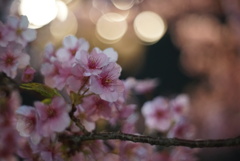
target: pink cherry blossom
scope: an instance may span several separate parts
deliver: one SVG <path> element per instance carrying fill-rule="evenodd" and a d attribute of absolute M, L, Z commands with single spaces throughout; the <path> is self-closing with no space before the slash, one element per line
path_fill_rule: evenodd
<path fill-rule="evenodd" d="M 119 155 L 111 153 L 107 153 L 107 154 L 103 156 L 100 160 L 103 161 L 121 161 L 119 159 Z"/>
<path fill-rule="evenodd" d="M 96 127 L 96 126 L 95 122 L 90 119 L 89 118 L 89 117 L 86 112 L 86 109 L 81 106 L 80 104 L 76 106 L 77 110 L 75 111 L 74 116 L 81 120 L 81 124 L 85 127 L 86 130 L 90 132 L 94 130 Z"/>
<path fill-rule="evenodd" d="M 127 133 L 135 133 L 137 132 L 136 125 L 137 122 L 139 118 L 136 114 L 133 114 L 131 115 L 127 118 L 123 119 L 125 120 L 120 120 L 122 125 L 121 130 L 122 132 Z M 132 106 L 127 106 L 130 107 Z"/>
<path fill-rule="evenodd" d="M 178 147 L 176 148 L 175 148 L 171 151 L 170 158 L 171 161 L 195 161 L 199 160 L 195 157 L 194 153 L 196 152 L 196 150 L 188 148 L 189 147 Z"/>
<path fill-rule="evenodd" d="M 92 95 L 84 98 L 83 101 L 80 106 L 85 109 L 86 116 L 87 116 L 89 120 L 94 121 L 96 121 L 101 118 L 106 119 L 108 119 L 112 117 L 113 116 L 112 113 L 112 104 L 106 101 L 101 99 L 100 97 L 96 95 Z"/>
<path fill-rule="evenodd" d="M 151 92 L 156 88 L 159 83 L 158 79 L 150 79 L 138 80 L 132 77 L 130 77 L 126 79 L 124 83 L 126 88 L 129 90 L 132 90 L 138 94 L 145 94 Z"/>
<path fill-rule="evenodd" d="M 104 50 L 103 51 L 97 47 L 93 48 L 95 49 L 97 53 L 102 53 L 106 55 L 109 59 L 110 62 L 116 62 L 118 59 L 118 53 L 112 48 L 107 48 Z"/>
<path fill-rule="evenodd" d="M 178 138 L 189 139 L 193 139 L 195 135 L 196 130 L 194 126 L 187 120 L 185 119 L 187 118 L 183 118 L 180 120 L 177 121 L 179 122 L 176 122 L 174 126 L 168 131 L 167 136 L 170 138 L 175 138 L 173 137 Z"/>
<path fill-rule="evenodd" d="M 172 122 L 172 119 L 168 102 L 165 98 L 161 97 L 156 97 L 155 99 L 151 101 L 145 102 L 142 108 L 142 113 L 145 119 L 146 126 L 152 129 L 155 129 L 160 131 L 163 132 L 167 131 L 169 129 Z"/>
<path fill-rule="evenodd" d="M 70 122 L 70 118 L 68 112 L 69 108 L 68 106 L 65 102 L 63 98 L 59 97 L 54 97 L 52 100 L 51 104 L 48 105 L 41 102 L 35 102 L 35 106 L 40 119 L 39 121 L 40 127 L 39 125 L 39 130 L 42 135 L 46 137 L 49 136 L 55 132 L 61 132 L 63 131 L 69 126 Z"/>
<path fill-rule="evenodd" d="M 17 119 L 16 128 L 21 136 L 26 137 L 30 137 L 30 139 L 33 144 L 37 144 L 40 142 L 41 138 L 41 137 L 38 131 L 38 119 L 39 119 L 37 115 L 36 110 L 34 107 L 28 106 L 22 105 L 24 106 L 20 106 L 16 111 L 16 117 Z"/>
<path fill-rule="evenodd" d="M 27 43 L 32 41 L 36 39 L 36 31 L 33 29 L 29 29 L 28 26 L 29 22 L 26 16 L 20 16 L 20 18 L 12 16 L 9 16 L 7 20 L 7 25 L 6 23 L 8 30 L 7 37 L 8 41 L 17 41 L 15 42 L 22 44 L 24 47 L 28 44 Z"/>
<path fill-rule="evenodd" d="M 104 157 L 107 153 L 106 147 L 102 140 L 92 140 L 94 141 L 83 142 L 79 147 L 78 153 L 71 157 L 71 161 L 94 161 L 98 160 L 101 161 L 105 161 L 104 158 Z"/>
<path fill-rule="evenodd" d="M 7 29 L 6 31 L 6 27 L 1 21 L 0 23 L 0 46 L 5 47 L 7 44 L 8 43 L 6 35 Z"/>
<path fill-rule="evenodd" d="M 44 80 L 45 84 L 53 88 L 58 88 L 56 89 L 62 90 L 65 86 L 68 78 L 71 73 L 71 67 L 63 67 L 63 65 L 58 59 L 57 61 L 56 52 L 54 46 L 50 43 L 45 46 L 44 57 L 43 63 L 40 70 L 44 77 Z"/>
<path fill-rule="evenodd" d="M 7 161 L 11 158 L 13 158 L 14 153 L 17 149 L 17 137 L 15 129 L 10 126 L 8 127 L 3 127 L 5 128 L 0 127 L 1 128 L 0 137 L 0 159 L 4 161 L 6 160 Z"/>
<path fill-rule="evenodd" d="M 124 82 L 125 88 L 128 90 L 133 90 L 137 82 L 137 80 L 133 77 L 128 77 Z"/>
<path fill-rule="evenodd" d="M 98 75 L 101 71 L 102 67 L 106 66 L 109 62 L 109 58 L 104 54 L 95 48 L 94 48 L 90 54 L 89 55 L 87 51 L 77 51 L 82 53 L 79 54 L 78 60 L 77 58 L 79 64 L 83 67 L 85 71 L 84 74 L 86 76 L 94 75 Z"/>
<path fill-rule="evenodd" d="M 128 104 L 127 102 L 127 98 L 125 96 L 125 91 L 118 99 L 117 101 L 113 102 L 115 108 L 112 109 L 116 112 L 114 112 L 115 115 L 114 116 L 111 120 L 111 122 L 115 122 L 119 120 L 124 120 L 128 118 L 132 115 L 134 114 L 136 108 L 136 104 Z"/>
<path fill-rule="evenodd" d="M 51 63 L 45 62 L 47 63 L 42 64 L 41 68 L 41 72 L 44 76 L 44 80 L 45 84 L 53 88 L 57 88 L 57 89 L 61 90 L 65 87 L 66 83 L 67 80 L 71 72 L 71 68 L 62 67 L 62 65 L 59 61 L 55 60 L 55 61 Z"/>
<path fill-rule="evenodd" d="M 78 64 L 74 65 L 71 69 L 71 73 L 69 77 L 67 78 L 66 82 L 66 86 L 68 91 L 73 91 L 77 93 L 82 86 L 85 86 L 84 91 L 88 86 L 88 78 L 84 76 L 84 69 Z"/>
<path fill-rule="evenodd" d="M 170 101 L 171 111 L 173 114 L 173 118 L 177 121 L 182 118 L 182 117 L 187 115 L 189 111 L 190 101 L 189 97 L 185 94 L 180 94 L 182 95 L 179 95 L 174 99 Z"/>
<path fill-rule="evenodd" d="M 70 66 L 75 62 L 75 58 L 77 51 L 83 51 L 81 50 L 87 51 L 89 48 L 89 44 L 86 40 L 82 38 L 78 39 L 74 36 L 70 35 L 70 36 L 65 37 L 63 41 L 63 47 L 57 50 L 56 55 L 57 59 L 62 63 L 64 63 L 64 65 Z"/>
<path fill-rule="evenodd" d="M 15 117 L 14 112 L 20 105 L 20 99 L 19 94 L 16 90 L 12 91 L 7 90 L 11 84 L 7 84 L 10 82 L 1 81 L 4 79 L 1 74 L 0 78 L 1 82 L 0 95 L 0 156 L 1 160 L 12 160 L 16 157 L 13 157 L 18 147 L 17 148 L 18 133 L 15 127 Z"/>
<path fill-rule="evenodd" d="M 88 42 L 83 39 L 77 39 L 76 37 L 72 36 L 68 36 L 63 40 L 63 45 L 65 46 L 61 48 L 56 51 L 53 45 L 52 44 L 48 44 L 45 48 L 44 57 L 44 62 L 41 67 L 41 72 L 44 76 L 44 80 L 47 85 L 54 88 L 61 90 L 66 86 L 68 91 L 75 91 L 75 92 L 79 89 L 83 82 L 82 78 L 84 79 L 82 75 L 80 75 L 79 70 L 83 70 L 77 67 L 75 63 L 76 59 L 75 61 L 76 51 L 88 50 L 89 46 Z"/>
<path fill-rule="evenodd" d="M 55 143 L 55 144 L 48 143 L 41 147 L 40 154 L 41 159 L 44 161 L 64 161 L 63 157 L 62 156 L 61 149 L 61 145 L 63 144 L 59 143 Z"/>
<path fill-rule="evenodd" d="M 123 94 L 124 88 L 123 82 L 120 80 L 119 79 L 120 74 L 121 70 L 121 67 L 117 64 L 113 62 L 112 62 L 107 65 L 108 66 L 103 67 L 102 71 L 98 76 L 94 76 L 94 75 L 90 77 L 90 91 L 95 92 L 93 93 L 99 94 L 102 99 L 110 102 L 114 102 L 115 101 Z"/>
<path fill-rule="evenodd" d="M 117 104 L 116 106 L 119 118 L 120 119 L 125 119 L 129 117 L 130 115 L 134 114 L 136 108 L 136 104 L 126 104 L 126 103 L 121 105 Z"/>
<path fill-rule="evenodd" d="M 33 80 L 35 72 L 36 72 L 36 70 L 30 66 L 27 66 L 24 71 L 22 75 L 22 81 L 25 82 L 31 82 Z"/>
<path fill-rule="evenodd" d="M 55 48 L 52 43 L 48 43 L 45 47 L 43 54 L 44 58 L 44 60 L 43 58 L 44 62 L 52 63 L 52 62 L 56 61 L 57 57 L 56 59 L 56 53 Z"/>
<path fill-rule="evenodd" d="M 6 47 L 0 47 L 0 71 L 6 73 L 8 77 L 15 78 L 17 74 L 17 69 L 20 68 L 25 68 L 29 63 L 30 58 L 28 54 L 23 53 L 23 46 L 14 42 L 10 42 Z"/>
<path fill-rule="evenodd" d="M 23 138 L 19 138 L 18 142 L 19 148 L 17 150 L 17 155 L 21 157 L 22 158 L 23 158 L 28 161 L 31 161 L 27 159 L 30 158 L 34 158 L 34 155 L 30 145 L 27 139 Z"/>
<path fill-rule="evenodd" d="M 17 116 L 17 123 L 16 128 L 19 132 L 20 135 L 25 137 L 29 137 L 32 133 L 36 132 L 37 128 L 37 116 L 36 109 L 34 107 L 28 106 L 20 106 L 22 107 L 18 108 L 16 112 Z"/>
<path fill-rule="evenodd" d="M 151 155 L 151 159 L 150 157 L 147 161 L 173 161 L 175 160 L 171 160 L 170 155 L 168 152 L 164 151 L 156 151 Z"/>
<path fill-rule="evenodd" d="M 137 93 L 140 94 L 145 94 L 151 92 L 156 88 L 159 83 L 159 80 L 157 79 L 146 79 L 142 80 L 137 80 L 137 82 L 134 88 Z"/>
<path fill-rule="evenodd" d="M 153 149 L 153 147 L 149 145 L 146 144 L 136 143 L 129 142 L 123 141 L 120 142 L 119 150 L 119 154 L 120 160 L 129 161 L 145 161 L 152 157 L 151 156 Z"/>

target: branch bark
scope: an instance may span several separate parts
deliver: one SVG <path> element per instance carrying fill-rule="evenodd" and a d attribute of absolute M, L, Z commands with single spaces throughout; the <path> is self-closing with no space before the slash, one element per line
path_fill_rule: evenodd
<path fill-rule="evenodd" d="M 188 140 L 175 138 L 171 138 L 155 137 L 141 135 L 129 134 L 118 132 L 101 132 L 99 133 L 90 133 L 82 135 L 78 135 L 68 136 L 67 135 L 61 136 L 61 139 L 66 139 L 75 143 L 80 143 L 84 141 L 95 140 L 115 140 L 130 141 L 138 143 L 147 143 L 153 145 L 158 145 L 163 147 L 178 146 L 183 146 L 193 148 L 206 148 L 223 147 L 240 146 L 240 137 L 230 138 L 226 139 L 210 140 Z"/>
<path fill-rule="evenodd" d="M 82 130 L 84 134 L 88 134 L 89 133 L 81 123 L 80 119 L 78 119 L 78 118 L 74 116 L 74 112 L 76 111 L 76 108 L 74 104 L 72 104 L 72 109 L 69 114 L 71 119 L 72 119 L 73 123 L 74 121 L 76 125 Z"/>

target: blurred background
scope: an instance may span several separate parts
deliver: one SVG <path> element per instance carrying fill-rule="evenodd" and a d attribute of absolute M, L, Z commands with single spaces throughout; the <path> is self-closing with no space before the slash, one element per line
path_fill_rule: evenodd
<path fill-rule="evenodd" d="M 239 124 L 240 120 L 240 0 L 0 0 L 0 17 L 3 22 L 6 20 L 6 15 L 27 15 L 30 22 L 30 27 L 37 30 L 37 40 L 31 43 L 29 51 L 33 58 L 31 63 L 33 67 L 39 68 L 42 57 L 42 52 L 46 44 L 51 42 L 57 47 L 61 46 L 63 38 L 68 35 L 72 35 L 85 38 L 90 44 L 92 48 L 96 46 L 103 50 L 104 48 L 113 47 L 119 54 L 119 58 L 118 62 L 123 68 L 122 79 L 132 76 L 139 79 L 150 78 L 159 78 L 160 84 L 154 94 L 170 97 L 176 96 L 181 93 L 185 93 L 190 96 L 192 108 L 190 117 L 198 129 L 197 138 L 208 139 L 215 139 L 233 137 L 240 135 L 240 128 Z M 216 149 L 203 149 L 199 154 L 200 161 L 240 161 L 240 148 L 222 148 Z"/>

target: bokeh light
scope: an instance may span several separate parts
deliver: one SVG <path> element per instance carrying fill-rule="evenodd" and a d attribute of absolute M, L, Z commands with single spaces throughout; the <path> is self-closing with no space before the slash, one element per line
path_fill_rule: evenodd
<path fill-rule="evenodd" d="M 127 10 L 132 8 L 134 4 L 134 0 L 111 0 L 114 6 L 119 9 L 122 10 Z"/>
<path fill-rule="evenodd" d="M 22 15 L 26 15 L 28 18 L 30 23 L 29 27 L 32 28 L 39 28 L 47 24 L 53 20 L 57 15 L 57 10 L 58 12 L 56 1 L 54 0 L 21 0 L 19 8 L 19 13 Z"/>
<path fill-rule="evenodd" d="M 127 28 L 128 26 L 124 16 L 121 15 L 117 13 L 109 13 L 102 15 L 98 20 L 96 26 L 97 35 L 98 35 L 101 41 L 105 41 L 107 43 L 113 43 L 119 40 L 120 40 L 127 30 Z"/>
<path fill-rule="evenodd" d="M 148 43 L 154 43 L 158 41 L 164 34 L 166 31 L 166 24 L 165 24 L 163 19 L 157 14 L 151 11 L 144 11 L 137 15 L 137 16 L 134 21 L 134 29 L 136 34 L 141 41 Z"/>
<path fill-rule="evenodd" d="M 60 0 L 66 4 L 67 4 L 73 1 L 71 0 Z"/>
<path fill-rule="evenodd" d="M 101 11 L 94 7 L 90 7 L 92 8 L 89 10 L 89 18 L 92 22 L 92 23 L 96 24 L 98 20 L 101 16 L 102 15 Z"/>
<path fill-rule="evenodd" d="M 57 18 L 51 22 L 50 27 L 50 31 L 52 35 L 56 38 L 61 40 L 62 39 L 66 36 L 69 35 L 75 35 L 78 29 L 78 23 L 76 18 L 74 14 L 70 11 L 69 11 L 65 20 L 61 21 L 63 20 Z"/>
<path fill-rule="evenodd" d="M 67 20 L 66 19 L 68 15 L 68 9 L 65 3 L 61 1 L 57 1 L 56 3 L 57 3 L 58 12 L 57 13 L 57 18 L 61 21 Z"/>

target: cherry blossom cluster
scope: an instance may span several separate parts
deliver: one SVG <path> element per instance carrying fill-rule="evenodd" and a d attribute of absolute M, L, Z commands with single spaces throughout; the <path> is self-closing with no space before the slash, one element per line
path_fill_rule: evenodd
<path fill-rule="evenodd" d="M 196 132 L 195 125 L 191 124 L 189 118 L 188 119 L 189 113 L 189 99 L 187 95 L 183 94 L 173 99 L 170 100 L 166 98 L 159 96 L 150 101 L 145 102 L 143 106 L 141 111 L 144 117 L 146 126 L 151 134 L 151 132 L 156 132 L 169 138 L 192 139 L 194 139 Z M 169 160 L 190 160 L 192 161 L 197 159 L 193 154 L 197 151 L 184 147 L 179 147 L 177 148 L 173 148 L 172 152 L 168 152 Z"/>
<path fill-rule="evenodd" d="M 121 97 L 124 90 L 124 85 L 119 79 L 121 68 L 116 62 L 118 56 L 116 52 L 111 48 L 102 51 L 98 48 L 94 48 L 90 53 L 88 52 L 89 44 L 86 40 L 82 38 L 78 39 L 74 36 L 67 36 L 63 41 L 63 47 L 57 50 L 50 44 L 46 47 L 45 52 L 45 58 L 41 69 L 41 73 L 43 74 L 45 79 L 45 83 L 51 87 L 61 90 L 65 88 L 70 91 L 80 94 L 89 94 L 93 93 L 98 95 L 104 100 L 111 102 L 115 102 Z"/>
<path fill-rule="evenodd" d="M 28 20 L 26 16 L 22 16 L 18 17 L 11 16 L 7 18 L 6 23 L 0 22 L 0 85 L 0 134 L 0 160 L 14 160 L 16 151 L 18 150 L 20 146 L 17 141 L 21 140 L 16 129 L 15 122 L 16 118 L 15 113 L 16 109 L 21 105 L 21 100 L 14 81 L 11 79 L 16 78 L 19 71 L 19 69 L 23 69 L 22 73 L 22 81 L 25 82 L 31 81 L 33 79 L 33 75 L 35 71 L 32 67 L 29 66 L 30 56 L 24 52 L 26 48 L 28 43 L 32 41 L 36 38 L 36 31 L 28 28 Z"/>
<path fill-rule="evenodd" d="M 0 86 L 0 135 L 0 143 L 1 141 L 0 148 L 0 160 L 13 160 L 14 158 L 13 154 L 17 151 L 19 147 L 18 146 L 17 147 L 19 138 L 18 133 L 14 125 L 15 115 L 15 110 L 19 107 L 21 102 L 20 99 L 19 95 L 17 91 L 13 90 L 11 82 L 5 81 L 3 80 L 2 76 L 4 75 L 0 74 L 1 85 Z"/>
<path fill-rule="evenodd" d="M 65 102 L 63 98 L 58 96 L 52 98 L 46 102 L 35 101 L 34 106 L 22 106 L 16 111 L 17 117 L 17 129 L 21 136 L 25 137 L 29 140 L 26 143 L 32 153 L 23 153 L 24 149 L 19 153 L 23 158 L 27 159 L 31 158 L 47 160 L 50 158 L 62 158 L 63 160 L 67 158 L 73 158 L 70 160 L 104 160 L 117 157 L 122 160 L 120 155 L 113 152 L 113 148 L 123 155 L 125 155 L 123 151 L 116 150 L 123 144 L 120 142 L 111 142 L 112 149 L 108 147 L 103 141 L 92 141 L 90 145 L 89 142 L 83 143 L 82 146 L 77 145 L 74 147 L 74 143 L 65 142 L 57 139 L 58 134 L 63 133 L 70 135 L 77 134 L 82 135 L 85 131 L 73 121 L 70 116 L 71 111 L 74 111 L 73 117 L 79 119 L 82 126 L 89 132 L 96 131 L 98 127 L 98 123 L 105 120 L 105 124 L 113 129 L 121 126 L 121 131 L 131 133 L 136 131 L 133 125 L 137 122 L 137 117 L 135 113 L 135 104 L 126 104 L 128 97 L 127 83 L 119 79 L 121 68 L 116 62 L 118 56 L 116 52 L 111 48 L 102 51 L 98 48 L 94 48 L 92 52 L 88 53 L 89 43 L 83 39 L 78 39 L 73 36 L 67 36 L 63 41 L 63 47 L 56 50 L 50 43 L 46 47 L 41 72 L 44 76 L 45 82 L 49 87 L 56 88 L 61 91 L 65 89 L 70 98 L 72 106 Z M 41 153 L 48 153 L 48 157 L 45 158 Z M 73 147 L 64 150 L 58 147 Z M 142 144 L 138 144 L 140 149 Z"/>
<path fill-rule="evenodd" d="M 133 99 L 133 95 L 143 95 L 151 93 L 159 82 L 155 79 L 138 80 L 131 77 L 125 80 L 119 80 L 122 68 L 117 64 L 118 56 L 117 52 L 112 48 L 102 50 L 96 47 L 91 50 L 88 42 L 84 39 L 70 35 L 64 38 L 62 46 L 56 48 L 51 44 L 46 45 L 44 52 L 43 61 L 39 72 L 41 73 L 44 79 L 44 83 L 24 83 L 20 85 L 21 88 L 35 91 L 43 95 L 44 99 L 40 100 L 37 98 L 32 105 L 21 105 L 19 96 L 16 90 L 9 90 L 8 86 L 0 86 L 0 141 L 4 144 L 0 144 L 0 158 L 7 160 L 14 160 L 20 159 L 28 161 L 62 161 L 67 160 L 76 161 L 80 160 L 93 161 L 108 161 L 112 160 L 135 161 L 148 161 L 163 160 L 170 161 L 185 160 L 194 161 L 195 159 L 193 151 L 187 148 L 174 148 L 163 150 L 147 144 L 116 140 L 97 140 L 78 142 L 61 137 L 83 136 L 105 131 L 125 133 L 140 135 L 137 125 L 143 116 L 145 121 L 146 133 L 150 135 L 155 134 L 162 136 L 190 139 L 194 137 L 194 127 L 189 122 L 187 117 L 189 108 L 189 101 L 186 95 L 181 95 L 172 100 L 169 100 L 160 96 L 151 101 L 146 102 L 141 109 L 137 104 L 137 99 Z M 19 72 L 23 72 L 22 77 L 23 82 L 32 82 L 35 71 L 29 64 L 30 56 L 24 52 L 29 42 L 33 41 L 36 37 L 36 31 L 27 28 L 28 22 L 26 15 L 19 17 L 9 17 L 6 24 L 0 24 L 0 74 L 4 76 L 3 80 L 13 80 L 17 76 Z M 8 145 L 8 149 L 1 145 Z M 25 69 L 21 71 L 17 69 Z"/>
<path fill-rule="evenodd" d="M 5 72 L 8 77 L 15 78 L 17 75 L 17 70 L 26 68 L 25 71 L 22 76 L 22 80 L 25 82 L 29 82 L 33 79 L 32 75 L 34 74 L 35 70 L 29 66 L 30 57 L 29 55 L 25 53 L 24 48 L 25 49 L 28 43 L 36 39 L 36 31 L 28 28 L 28 24 L 29 24 L 28 20 L 26 16 L 21 16 L 20 18 L 12 16 L 7 17 L 6 25 L 1 22 L 0 23 L 0 72 Z"/>

